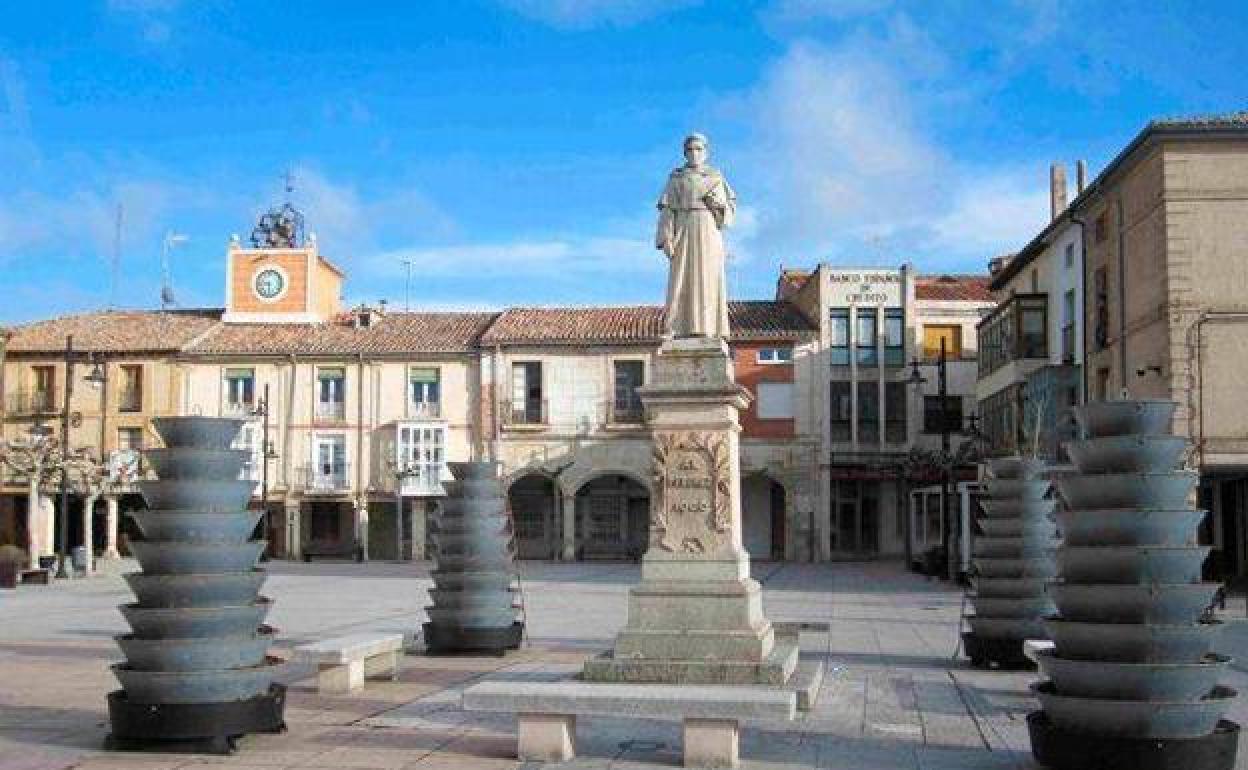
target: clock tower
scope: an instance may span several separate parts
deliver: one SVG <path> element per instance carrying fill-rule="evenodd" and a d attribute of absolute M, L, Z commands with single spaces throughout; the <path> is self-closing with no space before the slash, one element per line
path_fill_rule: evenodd
<path fill-rule="evenodd" d="M 237 237 L 232 238 L 227 253 L 224 321 L 236 323 L 319 323 L 330 319 L 341 311 L 342 272 L 319 253 L 315 236 L 303 237 L 301 217 L 288 204 L 263 216 L 251 237 L 251 248 L 244 247 Z"/>

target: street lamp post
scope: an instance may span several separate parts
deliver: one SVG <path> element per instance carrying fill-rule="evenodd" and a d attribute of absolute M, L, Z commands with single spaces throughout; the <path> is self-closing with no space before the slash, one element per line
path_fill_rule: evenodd
<path fill-rule="evenodd" d="M 270 528 L 270 519 L 268 499 L 269 478 L 268 474 L 269 462 L 277 454 L 271 449 L 269 434 L 269 408 L 270 386 L 267 382 L 264 386 L 261 403 L 252 411 L 252 415 L 262 417 L 262 458 L 261 477 L 262 529 L 266 543 L 264 557 L 268 558 L 271 554 L 273 545 Z"/>
<path fill-rule="evenodd" d="M 939 417 L 941 441 L 941 512 L 942 520 L 941 545 L 945 560 L 945 579 L 953 580 L 955 573 L 954 560 L 951 553 L 952 534 L 951 493 L 952 472 L 951 435 L 947 409 L 948 388 L 947 375 L 947 353 L 946 340 L 941 336 L 939 357 L 936 362 L 939 405 Z M 912 361 L 912 369 L 909 384 L 919 386 L 926 382 L 919 369 L 919 362 L 917 358 Z"/>
<path fill-rule="evenodd" d="M 74 367 L 77 354 L 73 345 L 73 335 L 67 335 L 64 358 L 65 368 L 65 381 L 61 417 L 61 470 L 59 495 L 60 507 L 57 518 L 58 529 L 57 546 L 59 565 L 55 576 L 59 579 L 69 578 L 69 572 L 67 567 L 69 528 L 69 479 L 70 431 L 72 415 L 71 409 L 74 379 Z M 90 383 L 102 385 L 107 382 L 107 376 L 98 361 L 86 378 Z M 87 542 L 84 547 L 91 548 L 91 543 Z"/>

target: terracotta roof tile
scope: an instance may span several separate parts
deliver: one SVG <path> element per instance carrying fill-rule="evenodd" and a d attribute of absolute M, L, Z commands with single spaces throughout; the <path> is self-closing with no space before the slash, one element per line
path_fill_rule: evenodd
<path fill-rule="evenodd" d="M 349 319 L 317 324 L 282 323 L 224 323 L 188 349 L 187 353 L 232 355 L 243 354 L 266 355 L 298 354 L 305 355 L 333 355 L 462 352 L 474 349 L 478 339 L 498 314 L 489 312 L 388 312 L 364 328 L 357 328 Z"/>
<path fill-rule="evenodd" d="M 104 311 L 67 316 L 35 322 L 11 329 L 13 335 L 6 348 L 10 353 L 64 352 L 67 335 L 72 335 L 74 348 L 81 351 L 116 353 L 140 353 L 175 352 L 214 328 L 219 322 L 222 311 L 215 309 L 164 311 Z"/>
<path fill-rule="evenodd" d="M 918 276 L 915 285 L 916 299 L 921 300 L 984 302 L 988 303 L 996 301 L 989 287 L 991 276 L 971 275 L 941 275 L 939 276 Z"/>
<path fill-rule="evenodd" d="M 514 308 L 504 311 L 481 339 L 483 345 L 508 344 L 657 344 L 663 329 L 663 308 L 659 306 L 624 306 L 619 307 L 545 308 Z M 764 301 L 729 301 L 729 315 L 733 339 L 754 339 L 795 338 L 814 332 L 813 328 L 801 313 L 788 302 Z"/>

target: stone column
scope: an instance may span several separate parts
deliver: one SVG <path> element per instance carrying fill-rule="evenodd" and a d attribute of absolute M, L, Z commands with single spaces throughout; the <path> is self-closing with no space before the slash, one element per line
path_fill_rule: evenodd
<path fill-rule="evenodd" d="M 97 493 L 87 494 L 84 500 L 82 512 L 82 530 L 86 561 L 86 574 L 89 575 L 94 569 L 93 532 L 93 514 L 95 504 L 99 497 Z"/>
<path fill-rule="evenodd" d="M 411 560 L 423 560 L 427 558 L 425 546 L 427 527 L 428 504 L 421 500 L 417 505 L 412 506 L 410 512 L 412 546 L 411 547 Z"/>
<path fill-rule="evenodd" d="M 718 338 L 680 338 L 663 343 L 656 360 L 653 382 L 639 389 L 655 439 L 649 549 L 643 558 L 641 582 L 630 591 L 627 623 L 616 639 L 613 651 L 586 662 L 583 677 L 592 681 L 660 682 L 688 684 L 785 684 L 795 667 L 798 656 L 797 638 L 776 639 L 771 622 L 763 615 L 760 585 L 749 576 L 749 558 L 742 545 L 738 411 L 749 404 L 749 393 L 735 382 L 727 345 Z"/>
<path fill-rule="evenodd" d="M 566 561 L 574 561 L 576 557 L 576 549 L 575 534 L 576 516 L 575 493 L 566 493 L 556 487 L 556 494 L 560 494 L 561 536 L 560 559 Z"/>
<path fill-rule="evenodd" d="M 286 499 L 284 503 L 285 524 L 286 530 L 287 558 L 297 560 L 302 558 L 302 534 L 300 508 L 299 501 L 292 499 Z"/>
<path fill-rule="evenodd" d="M 359 498 L 355 501 L 354 522 L 355 541 L 359 549 L 359 558 L 363 561 L 369 561 L 369 516 L 367 506 L 367 499 Z"/>
<path fill-rule="evenodd" d="M 117 545 L 120 522 L 119 521 L 119 498 L 115 495 L 106 495 L 106 545 L 103 555 L 103 559 L 118 559 L 120 556 Z"/>

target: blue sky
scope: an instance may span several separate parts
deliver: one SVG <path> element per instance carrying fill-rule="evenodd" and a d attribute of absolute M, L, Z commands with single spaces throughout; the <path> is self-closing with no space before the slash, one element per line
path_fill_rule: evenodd
<path fill-rule="evenodd" d="M 404 259 L 413 260 L 412 306 L 432 308 L 487 308 L 508 305 L 660 302 L 665 278 L 663 258 L 652 248 L 653 202 L 688 130 L 710 134 L 713 158 L 738 191 L 742 216 L 731 237 L 730 290 L 736 297 L 770 297 L 779 265 L 914 263 L 926 272 L 982 270 L 989 256 L 1020 247 L 1047 218 L 1047 164 L 1086 157 L 1094 175 L 1150 118 L 1248 109 L 1241 59 L 1248 9 L 1243 3 L 1024 2 L 821 0 L 426 0 L 416 3 L 242 3 L 165 0 L 0 3 L 0 262 L 9 290 L 0 321 L 11 322 L 109 304 L 114 210 L 124 206 L 119 306 L 150 307 L 158 302 L 160 238 L 169 229 L 190 236 L 173 254 L 173 283 L 182 306 L 221 304 L 224 250 L 231 233 L 247 234 L 259 211 L 283 197 L 283 173 L 294 169 L 295 198 L 326 254 L 348 270 L 347 300 L 404 302 Z"/>

